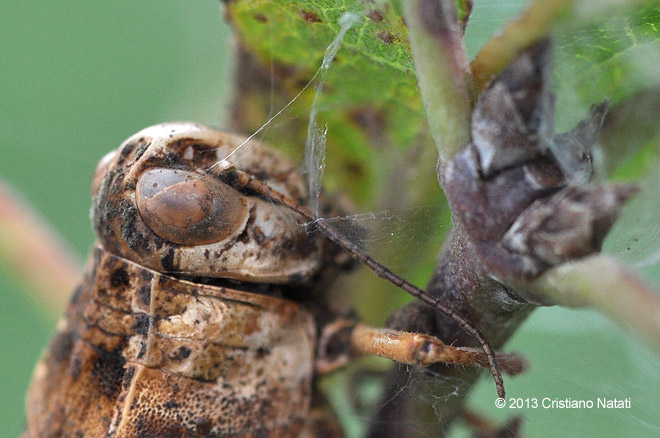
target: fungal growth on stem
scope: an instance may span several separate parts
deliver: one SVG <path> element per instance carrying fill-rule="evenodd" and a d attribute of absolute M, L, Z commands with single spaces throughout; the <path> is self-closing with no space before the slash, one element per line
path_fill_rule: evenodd
<path fill-rule="evenodd" d="M 467 315 L 470 322 L 487 337 L 493 348 L 499 349 L 536 306 L 556 304 L 542 295 L 528 292 L 533 281 L 551 268 L 598 252 L 606 235 L 618 216 L 623 205 L 637 190 L 630 184 L 592 184 L 594 150 L 608 102 L 593 105 L 587 116 L 569 132 L 554 135 L 554 97 L 550 89 L 550 67 L 551 41 L 544 39 L 524 50 L 506 69 L 487 86 L 479 98 L 472 113 L 471 141 L 448 162 L 438 164 L 438 175 L 452 211 L 452 227 L 426 291 L 461 315 Z M 383 406 L 371 426 L 370 437 L 408 436 L 410 430 L 428 422 L 420 393 L 432 387 L 435 393 L 445 392 L 455 394 L 435 407 L 433 414 L 440 422 L 437 427 L 444 431 L 463 410 L 463 399 L 478 375 L 472 370 L 459 370 L 440 365 L 431 367 L 434 376 L 459 377 L 460 385 L 456 388 L 456 379 L 436 380 L 434 384 L 416 385 L 414 390 L 403 391 L 395 384 L 397 394 L 394 402 Z M 430 334 L 450 344 L 473 345 L 456 324 L 445 316 L 415 302 L 395 312 L 387 325 L 393 329 Z M 402 383 L 410 379 L 397 369 L 390 381 Z M 395 427 L 382 427 L 394 418 L 406 417 L 408 423 L 399 422 Z M 416 371 L 422 382 L 430 382 L 427 371 Z M 384 397 L 390 399 L 395 395 L 388 392 Z"/>
<path fill-rule="evenodd" d="M 625 201 L 637 191 L 631 184 L 587 184 L 593 173 L 593 152 L 608 104 L 604 102 L 593 106 L 590 112 L 572 131 L 554 136 L 554 100 L 549 83 L 551 43 L 543 40 L 521 53 L 502 74 L 487 87 L 477 102 L 472 118 L 472 142 L 451 160 L 444 169 L 440 169 L 441 181 L 454 215 L 454 223 L 461 227 L 467 240 L 490 277 L 503 281 L 531 280 L 552 266 L 597 252 Z"/>

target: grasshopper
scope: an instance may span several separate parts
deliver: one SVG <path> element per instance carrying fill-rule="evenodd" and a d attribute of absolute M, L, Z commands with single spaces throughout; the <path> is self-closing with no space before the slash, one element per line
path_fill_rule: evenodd
<path fill-rule="evenodd" d="M 323 298 L 336 273 L 349 264 L 347 254 L 318 233 L 310 233 L 302 224 L 314 216 L 305 208 L 308 198 L 303 180 L 291 162 L 257 141 L 249 141 L 250 155 L 228 157 L 245 139 L 191 123 L 156 124 L 136 134 L 99 162 L 92 185 L 93 201 L 92 218 L 98 239 L 51 344 L 36 368 L 27 401 L 27 438 L 66 437 L 342 437 L 338 423 L 314 385 L 316 375 L 332 371 L 358 355 L 377 354 L 401 363 L 426 365 L 437 362 L 488 366 L 494 359 L 479 349 L 452 347 L 431 336 L 369 327 L 324 305 Z M 519 359 L 502 353 L 497 357 L 505 372 L 519 372 Z M 322 222 L 315 222 L 327 237 L 347 245 Z M 348 244 L 347 250 L 370 263 L 355 245 Z"/>

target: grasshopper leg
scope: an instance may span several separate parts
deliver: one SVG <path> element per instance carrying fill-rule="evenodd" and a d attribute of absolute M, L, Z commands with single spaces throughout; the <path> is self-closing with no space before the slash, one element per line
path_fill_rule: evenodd
<path fill-rule="evenodd" d="M 402 364 L 426 366 L 437 363 L 444 363 L 450 365 L 473 366 L 488 367 L 488 357 L 480 348 L 456 347 L 446 344 L 438 338 L 429 335 L 369 326 L 349 319 L 339 319 L 324 327 L 319 342 L 319 353 L 316 365 L 319 372 L 324 373 L 332 371 L 346 364 L 356 357 L 371 355 L 381 356 Z M 497 352 L 496 357 L 503 372 L 512 375 L 519 374 L 528 367 L 526 360 L 518 354 Z M 341 344 L 347 346 L 342 349 Z"/>

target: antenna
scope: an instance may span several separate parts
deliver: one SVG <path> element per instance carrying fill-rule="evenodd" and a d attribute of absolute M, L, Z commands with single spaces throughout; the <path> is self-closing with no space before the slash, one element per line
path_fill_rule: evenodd
<path fill-rule="evenodd" d="M 273 189 L 247 172 L 241 171 L 232 166 L 224 168 L 219 176 L 227 183 L 237 188 L 245 188 L 282 205 L 306 218 L 310 223 L 315 225 L 326 238 L 348 251 L 351 255 L 370 268 L 376 275 L 393 284 L 456 322 L 464 331 L 475 339 L 480 345 L 488 359 L 490 371 L 494 379 L 499 398 L 505 398 L 503 379 L 493 350 L 485 336 L 464 317 L 442 303 L 437 299 L 393 272 L 388 268 L 375 260 L 355 244 L 347 239 L 338 232 L 325 220 L 317 217 L 308 209 L 289 197 L 278 191 Z"/>

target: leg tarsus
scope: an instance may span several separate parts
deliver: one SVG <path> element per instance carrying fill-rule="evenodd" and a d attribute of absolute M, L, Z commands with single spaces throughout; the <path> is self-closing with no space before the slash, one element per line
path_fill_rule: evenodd
<path fill-rule="evenodd" d="M 402 364 L 427 366 L 436 363 L 444 363 L 454 365 L 489 367 L 488 357 L 481 349 L 464 347 L 453 347 L 444 343 L 438 338 L 428 335 L 382 328 L 374 328 L 352 320 L 341 319 L 327 325 L 323 330 L 319 343 L 319 353 L 317 361 L 317 370 L 322 373 L 332 371 L 350 362 L 353 358 L 365 355 L 375 355 L 387 358 Z M 528 365 L 524 358 L 516 354 L 508 353 L 497 353 L 496 356 L 502 370 L 507 374 L 514 375 L 524 371 Z M 334 350 L 340 353 L 328 354 L 332 350 L 331 345 L 335 346 Z M 343 344 L 343 348 L 336 347 Z"/>

